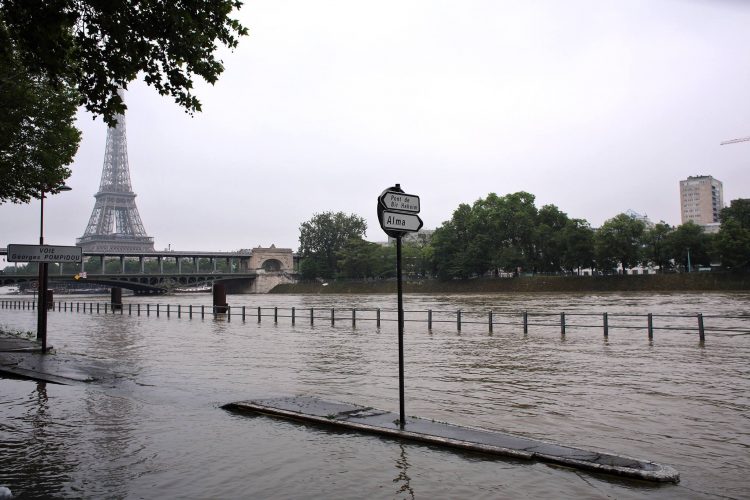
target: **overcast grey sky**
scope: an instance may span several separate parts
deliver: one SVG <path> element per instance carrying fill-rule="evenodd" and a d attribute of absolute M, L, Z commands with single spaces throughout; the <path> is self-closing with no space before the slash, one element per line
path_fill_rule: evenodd
<path fill-rule="evenodd" d="M 740 0 L 552 0 L 506 1 L 439 0 L 357 1 L 247 0 L 238 16 L 251 32 L 234 52 L 221 51 L 226 70 L 216 86 L 196 85 L 204 111 L 192 118 L 143 83 L 133 83 L 126 95 L 130 170 L 138 207 L 148 234 L 155 238 L 156 247 L 183 250 L 231 250 L 272 245 L 297 249 L 300 223 L 323 211 L 354 213 L 367 218 L 369 241 L 385 241 L 376 217 L 376 199 L 382 190 L 398 182 L 407 192 L 420 195 L 425 228 L 439 227 L 462 202 L 471 203 L 493 191 L 499 195 L 524 190 L 536 195 L 537 205 L 554 204 L 571 217 L 587 219 L 594 227 L 628 208 L 674 225 L 680 223 L 678 181 L 690 175 L 709 174 L 724 182 L 725 201 L 750 195 L 750 142 L 719 146 L 721 141 L 750 135 L 750 2 Z M 74 190 L 48 198 L 45 205 L 45 242 L 68 246 L 82 235 L 95 202 L 107 134 L 103 122 L 81 111 L 78 123 L 84 134 L 68 183 Z M 0 245 L 38 242 L 39 201 L 26 205 L 0 204 Z"/>

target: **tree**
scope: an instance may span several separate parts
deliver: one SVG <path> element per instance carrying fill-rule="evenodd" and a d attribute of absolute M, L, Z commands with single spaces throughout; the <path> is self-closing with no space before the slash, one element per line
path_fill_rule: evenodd
<path fill-rule="evenodd" d="M 595 249 L 597 265 L 600 269 L 614 269 L 619 263 L 622 267 L 623 272 L 637 264 L 641 258 L 642 237 L 645 230 L 645 223 L 625 213 L 621 213 L 605 222 L 595 234 Z"/>
<path fill-rule="evenodd" d="M 300 244 L 299 253 L 302 258 L 310 258 L 318 263 L 320 275 L 325 278 L 333 278 L 337 267 L 337 255 L 343 248 L 347 241 L 353 238 L 362 238 L 365 234 L 367 226 L 363 218 L 353 214 L 348 216 L 342 212 L 324 212 L 313 216 L 310 220 L 300 224 Z"/>
<path fill-rule="evenodd" d="M 588 222 L 582 219 L 570 219 L 561 232 L 562 247 L 561 266 L 572 273 L 576 269 L 593 267 L 594 259 L 594 232 L 591 228 Z"/>
<path fill-rule="evenodd" d="M 68 169 L 77 148 L 79 138 L 73 124 L 77 103 L 96 115 L 103 115 L 106 122 L 113 126 L 116 114 L 124 111 L 126 107 L 117 92 L 142 73 L 144 80 L 162 95 L 169 95 L 189 113 L 201 110 L 200 101 L 192 94 L 193 80 L 197 75 L 213 85 L 225 68 L 215 55 L 218 44 L 234 49 L 247 30 L 229 15 L 242 4 L 237 0 L 183 0 L 179 2 L 136 0 L 64 0 L 56 1 L 0 0 L 0 147 L 0 155 L 3 190 L 0 194 L 0 201 L 26 202 L 44 190 L 54 190 L 70 173 Z"/>
<path fill-rule="evenodd" d="M 693 266 L 710 265 L 711 261 L 710 255 L 711 245 L 711 235 L 705 233 L 702 227 L 692 221 L 688 221 L 678 227 L 667 236 L 666 242 L 672 258 L 686 269 Z"/>
<path fill-rule="evenodd" d="M 338 261 L 338 268 L 340 272 L 340 276 L 345 278 L 362 279 L 375 277 L 380 271 L 382 258 L 381 245 L 374 243 L 368 242 L 358 237 L 349 239 L 337 255 Z"/>
<path fill-rule="evenodd" d="M 648 229 L 643 236 L 644 250 L 643 258 L 644 264 L 652 264 L 658 267 L 661 272 L 662 272 L 670 267 L 670 261 L 673 257 L 669 242 L 669 236 L 673 229 L 668 223 L 662 222 L 655 224 L 653 228 Z"/>
<path fill-rule="evenodd" d="M 46 76 L 34 75 L 24 69 L 12 44 L 5 26 L 0 18 L 0 203 L 9 201 L 18 203 L 41 197 L 42 191 L 55 193 L 71 173 L 67 167 L 72 161 L 80 141 L 80 132 L 74 127 L 74 118 L 77 107 L 77 94 L 65 87 L 56 89 Z"/>
<path fill-rule="evenodd" d="M 432 239 L 434 269 L 440 279 L 445 280 L 456 278 L 466 278 L 475 272 L 479 266 L 483 266 L 478 256 L 478 244 L 470 229 L 472 214 L 472 207 L 467 204 L 460 204 L 453 214 L 451 220 L 445 222 L 435 230 Z M 481 267 L 483 271 L 488 267 Z M 472 246 L 471 250 L 466 248 Z"/>
<path fill-rule="evenodd" d="M 564 230 L 570 221 L 567 215 L 559 210 L 555 205 L 544 205 L 538 212 L 537 216 L 536 233 L 536 259 L 539 270 L 543 272 L 559 272 L 562 266 L 562 262 L 565 244 L 564 239 Z"/>
<path fill-rule="evenodd" d="M 736 270 L 750 269 L 750 199 L 731 200 L 730 206 L 720 211 L 721 228 L 715 239 L 715 246 L 723 266 Z"/>

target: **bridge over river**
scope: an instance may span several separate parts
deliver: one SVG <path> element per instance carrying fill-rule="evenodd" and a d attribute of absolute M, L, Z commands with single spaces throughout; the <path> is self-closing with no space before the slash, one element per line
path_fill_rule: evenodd
<path fill-rule="evenodd" d="M 58 264 L 56 269 L 50 269 L 49 277 L 50 281 L 86 283 L 130 289 L 139 294 L 160 294 L 176 288 L 193 288 L 206 287 L 218 282 L 224 283 L 229 293 L 265 293 L 277 284 L 293 281 L 295 275 L 296 261 L 291 249 L 271 247 L 266 249 L 261 247 L 235 252 L 176 251 L 148 252 L 121 252 L 113 253 L 90 251 L 83 251 L 83 261 L 79 264 Z M 0 287 L 38 281 L 38 273 L 16 272 L 16 268 L 0 270 Z M 7 248 L 0 248 L 0 256 L 7 256 Z M 117 266 L 112 265 L 113 261 L 118 262 Z"/>

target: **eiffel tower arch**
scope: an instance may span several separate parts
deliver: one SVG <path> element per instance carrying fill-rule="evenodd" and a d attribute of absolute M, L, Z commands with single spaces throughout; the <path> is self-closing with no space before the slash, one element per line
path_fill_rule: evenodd
<path fill-rule="evenodd" d="M 135 203 L 136 194 L 132 191 L 128 161 L 125 119 L 124 115 L 117 114 L 117 125 L 108 129 L 101 181 L 98 192 L 94 195 L 96 202 L 83 236 L 75 243 L 85 251 L 120 252 L 154 252 L 153 238 L 147 235 Z"/>

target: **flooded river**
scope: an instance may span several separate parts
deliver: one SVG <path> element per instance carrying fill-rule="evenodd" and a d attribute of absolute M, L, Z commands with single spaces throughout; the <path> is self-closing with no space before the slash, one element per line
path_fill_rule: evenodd
<path fill-rule="evenodd" d="M 396 301 L 394 296 L 228 296 L 234 313 L 230 320 L 197 315 L 197 305 L 211 303 L 208 295 L 151 298 L 125 297 L 125 303 L 171 304 L 171 314 L 129 315 L 56 311 L 49 314 L 49 342 L 59 352 L 73 353 L 108 365 L 118 378 L 107 385 L 64 386 L 0 378 L 0 484 L 10 487 L 19 498 L 712 498 L 747 498 L 750 494 L 750 335 L 711 332 L 711 328 L 750 328 L 750 318 L 720 319 L 713 316 L 750 316 L 750 293 L 637 294 L 406 295 L 407 320 L 405 340 L 406 412 L 410 415 L 496 430 L 647 459 L 675 467 L 681 474 L 680 484 L 658 485 L 591 474 L 534 462 L 500 459 L 357 434 L 331 431 L 265 417 L 234 415 L 219 408 L 225 403 L 259 397 L 306 395 L 398 411 L 397 325 L 389 320 Z M 649 341 L 644 317 L 629 319 L 640 328 L 610 330 L 606 339 L 600 327 L 580 328 L 575 324 L 601 324 L 601 317 L 576 317 L 575 313 L 612 314 L 683 314 L 693 329 L 697 312 L 706 315 L 706 342 L 700 343 L 694 330 L 657 330 Z M 332 308 L 383 309 L 383 323 L 377 329 L 372 312 L 359 312 L 355 328 L 347 312 L 332 326 L 330 320 L 309 321 L 309 307 L 323 312 Z M 35 331 L 36 311 L 1 309 L 0 327 L 6 330 Z M 568 313 L 571 325 L 563 337 L 555 324 L 533 325 L 534 313 Z M 487 326 L 489 309 L 500 323 L 526 309 L 533 319 L 527 335 L 518 324 Z M 433 330 L 427 330 L 423 311 L 435 310 Z M 677 319 L 655 317 L 657 325 L 677 325 Z M 455 311 L 463 310 L 462 331 L 457 331 Z M 276 324 L 270 315 L 273 306 L 284 312 Z M 98 299 L 58 296 L 60 300 L 90 302 Z M 287 315 L 293 306 L 299 315 L 294 326 Z M 259 306 L 264 308 L 261 323 L 253 315 Z M 192 320 L 185 312 L 189 304 L 196 306 Z M 247 308 L 246 322 L 237 314 L 242 305 Z"/>

